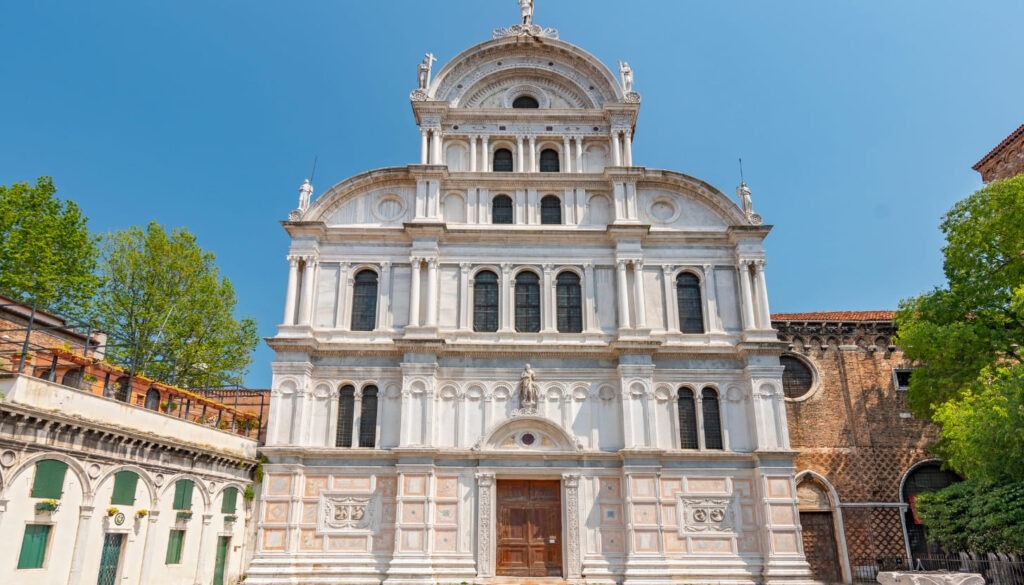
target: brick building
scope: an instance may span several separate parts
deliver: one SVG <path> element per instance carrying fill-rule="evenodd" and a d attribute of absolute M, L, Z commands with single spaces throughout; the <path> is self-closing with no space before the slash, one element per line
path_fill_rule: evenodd
<path fill-rule="evenodd" d="M 942 469 L 927 449 L 938 437 L 938 427 L 911 415 L 905 394 L 912 367 L 892 340 L 895 330 L 892 311 L 798 313 L 773 315 L 773 324 L 789 350 L 780 358 L 785 369 L 783 382 L 792 448 L 799 452 L 795 460 L 804 549 L 817 579 L 834 582 L 873 577 L 876 572 L 928 554 L 923 527 L 915 521 L 911 508 L 914 494 L 948 485 L 957 478 Z"/>
<path fill-rule="evenodd" d="M 996 180 L 1008 178 L 1024 173 L 1024 125 L 1021 125 L 980 160 L 972 168 L 981 174 L 983 180 L 986 184 Z"/>

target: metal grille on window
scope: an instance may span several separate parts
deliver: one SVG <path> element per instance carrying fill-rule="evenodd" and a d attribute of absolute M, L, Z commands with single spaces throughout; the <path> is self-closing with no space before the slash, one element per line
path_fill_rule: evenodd
<path fill-rule="evenodd" d="M 531 272 L 521 272 L 516 276 L 515 293 L 515 310 L 516 330 L 520 332 L 540 332 L 540 294 L 539 279 L 537 275 Z"/>
<path fill-rule="evenodd" d="M 361 405 L 361 410 L 359 438 L 359 447 L 375 447 L 376 439 L 378 396 L 378 388 L 375 386 L 368 386 L 363 389 Z"/>
<path fill-rule="evenodd" d="M 495 151 L 493 157 L 493 172 L 513 172 L 513 156 L 510 150 L 502 148 Z"/>
<path fill-rule="evenodd" d="M 356 274 L 353 291 L 353 302 L 351 330 L 356 331 L 371 331 L 375 329 L 376 323 L 378 280 L 377 274 L 371 270 L 363 270 Z"/>
<path fill-rule="evenodd" d="M 497 195 L 492 201 L 492 224 L 514 224 L 513 213 L 513 206 L 511 198 L 505 195 Z"/>
<path fill-rule="evenodd" d="M 336 438 L 336 447 L 351 447 L 352 443 L 354 408 L 354 387 L 350 385 L 343 386 L 339 393 L 339 401 L 337 425 Z"/>
<path fill-rule="evenodd" d="M 559 332 L 574 333 L 582 332 L 582 306 L 580 280 L 579 276 L 571 272 L 564 272 L 558 275 L 556 282 L 557 312 L 557 327 Z"/>
<path fill-rule="evenodd" d="M 779 361 L 784 368 L 782 379 L 784 394 L 787 398 L 795 399 L 804 395 L 811 389 L 813 381 L 813 375 L 810 369 L 799 359 L 791 356 L 782 356 Z"/>
<path fill-rule="evenodd" d="M 680 328 L 683 333 L 704 333 L 703 306 L 701 295 L 699 278 L 691 273 L 685 271 L 676 278 L 678 308 L 680 324 Z"/>
<path fill-rule="evenodd" d="M 490 271 L 482 271 L 475 276 L 473 285 L 474 305 L 474 331 L 481 332 L 496 332 L 498 328 L 498 296 L 499 296 L 497 275 Z"/>
<path fill-rule="evenodd" d="M 719 408 L 718 395 L 714 389 L 706 388 L 702 392 L 702 409 L 705 445 L 705 449 L 714 449 L 718 450 L 723 449 L 722 429 L 721 424 Z"/>
<path fill-rule="evenodd" d="M 540 159 L 540 172 L 559 172 L 560 170 L 559 155 L 557 151 L 553 149 L 545 149 L 541 152 Z"/>
<path fill-rule="evenodd" d="M 549 195 L 541 199 L 541 223 L 547 225 L 558 225 L 562 223 L 562 216 L 561 201 L 557 196 Z"/>
<path fill-rule="evenodd" d="M 698 449 L 698 442 L 695 403 L 693 392 L 690 388 L 680 388 L 678 400 L 680 439 L 680 448 L 685 449 Z"/>

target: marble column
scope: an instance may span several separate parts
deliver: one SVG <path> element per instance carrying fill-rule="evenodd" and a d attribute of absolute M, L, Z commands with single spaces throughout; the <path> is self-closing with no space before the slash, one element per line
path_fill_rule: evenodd
<path fill-rule="evenodd" d="M 318 262 L 311 256 L 304 257 L 304 265 L 302 271 L 302 281 L 301 296 L 298 325 L 309 325 L 311 320 L 312 308 L 314 293 L 313 287 L 315 270 Z"/>
<path fill-rule="evenodd" d="M 75 540 L 71 552 L 71 563 L 68 581 L 69 585 L 77 585 L 82 582 L 83 576 L 83 566 L 85 562 L 85 554 L 89 545 L 93 540 L 89 537 L 92 517 L 95 507 L 90 505 L 82 505 L 79 509 L 79 515 Z M 60 551 L 56 554 L 66 555 L 69 551 Z"/>
<path fill-rule="evenodd" d="M 566 173 L 572 173 L 571 163 L 572 159 L 570 137 L 567 135 L 563 137 L 563 144 L 561 172 Z"/>
<path fill-rule="evenodd" d="M 549 264 L 542 265 L 543 273 L 542 278 L 541 301 L 541 309 L 542 325 L 541 330 L 545 332 L 552 332 L 556 330 L 555 323 L 554 314 L 556 310 L 556 302 L 554 301 L 555 291 L 553 280 L 553 274 L 554 266 Z"/>
<path fill-rule="evenodd" d="M 594 268 L 593 264 L 587 263 L 583 265 L 584 271 L 584 280 L 585 294 L 584 301 L 583 324 L 585 332 L 592 332 L 597 330 L 596 305 L 596 290 Z"/>
<path fill-rule="evenodd" d="M 211 527 L 212 520 L 214 515 L 211 513 L 206 513 L 202 515 L 202 526 L 200 534 L 200 544 L 195 575 L 195 583 L 205 583 L 212 580 L 212 571 L 207 570 L 207 560 L 210 544 L 211 534 L 214 532 Z M 215 505 L 211 502 L 210 506 Z"/>
<path fill-rule="evenodd" d="M 636 317 L 635 322 L 637 328 L 644 329 L 647 327 L 646 316 L 646 308 L 643 278 L 643 265 L 642 261 L 633 261 L 634 279 L 634 305 L 636 312 Z"/>
<path fill-rule="evenodd" d="M 754 276 L 755 293 L 759 312 L 759 329 L 768 330 L 772 328 L 771 323 L 766 286 L 766 280 L 764 268 L 766 264 L 766 260 L 760 259 L 753 262 L 755 271 Z"/>
<path fill-rule="evenodd" d="M 434 258 L 428 261 L 427 306 L 426 327 L 437 327 L 438 299 L 438 259 Z"/>
<path fill-rule="evenodd" d="M 439 127 L 432 130 L 431 138 L 432 142 L 431 164 L 438 165 L 443 164 L 442 155 L 442 134 Z"/>
<path fill-rule="evenodd" d="M 618 130 L 613 130 L 611 134 L 611 142 L 613 158 L 612 162 L 612 166 L 622 166 L 622 157 Z"/>
<path fill-rule="evenodd" d="M 575 169 L 578 174 L 584 172 L 583 165 L 583 141 L 582 136 L 575 136 L 576 150 L 576 164 Z"/>
<path fill-rule="evenodd" d="M 663 288 L 663 292 L 665 300 L 665 327 L 667 331 L 678 332 L 681 330 L 678 309 L 678 301 L 675 283 L 673 277 L 675 266 L 671 265 L 662 265 Z"/>
<path fill-rule="evenodd" d="M 489 172 L 493 170 L 492 163 L 492 158 L 489 151 L 489 137 L 486 135 L 482 135 L 482 150 L 481 154 L 483 158 L 482 170 Z"/>
<path fill-rule="evenodd" d="M 429 161 L 428 154 L 429 156 L 429 130 L 425 128 L 421 128 L 421 164 L 426 165 Z"/>
<path fill-rule="evenodd" d="M 459 266 L 460 270 L 459 275 L 459 305 L 460 309 L 459 324 L 459 329 L 466 331 L 472 330 L 472 299 L 471 288 L 473 284 L 473 280 L 469 278 L 471 264 L 462 262 Z"/>
<path fill-rule="evenodd" d="M 296 314 L 296 299 L 298 283 L 298 257 L 294 256 L 288 256 L 289 268 L 287 290 L 285 304 L 285 309 L 283 325 L 294 325 Z"/>
<path fill-rule="evenodd" d="M 391 262 L 386 261 L 381 263 L 380 276 L 378 287 L 379 292 L 378 299 L 376 324 L 378 324 L 377 328 L 386 330 L 390 329 L 391 321 L 391 304 L 390 300 L 391 294 Z"/>
<path fill-rule="evenodd" d="M 469 151 L 470 158 L 469 163 L 469 169 L 472 173 L 477 171 L 477 160 L 478 138 L 477 136 L 470 136 L 469 139 L 470 146 Z"/>
<path fill-rule="evenodd" d="M 144 544 L 139 579 L 138 583 L 150 583 L 152 573 L 155 567 L 155 558 L 158 553 L 156 543 L 158 539 L 157 528 L 160 514 L 159 510 L 152 509 L 157 507 L 157 503 L 152 501 L 150 510 L 147 516 L 135 522 L 148 522 Z"/>
<path fill-rule="evenodd" d="M 422 258 L 414 257 L 411 260 L 410 304 L 409 305 L 409 327 L 420 327 L 420 300 L 421 272 Z"/>
<path fill-rule="evenodd" d="M 562 474 L 564 498 L 566 504 L 565 517 L 565 532 L 566 544 L 565 549 L 567 553 L 566 572 L 566 578 L 570 580 L 577 580 L 582 578 L 582 557 L 580 529 L 580 519 L 579 486 L 580 474 Z"/>
<path fill-rule="evenodd" d="M 626 273 L 626 261 L 622 260 L 617 261 L 617 290 L 619 315 L 618 318 L 618 329 L 627 329 L 630 327 L 629 312 L 628 291 Z"/>
<path fill-rule="evenodd" d="M 516 166 L 514 170 L 517 172 L 526 172 L 524 165 L 524 136 L 516 136 Z"/>
<path fill-rule="evenodd" d="M 625 130 L 622 134 L 623 138 L 624 150 L 624 162 L 625 166 L 633 166 L 632 157 L 632 142 L 631 131 Z"/>
<path fill-rule="evenodd" d="M 514 330 L 513 321 L 514 291 L 514 282 L 511 276 L 511 264 L 506 263 L 501 265 L 501 280 L 499 288 L 500 331 L 508 332 Z"/>
<path fill-rule="evenodd" d="M 495 576 L 495 561 L 494 557 L 496 549 L 495 542 L 495 475 L 491 473 L 477 473 L 477 530 L 477 577 L 482 579 Z"/>
<path fill-rule="evenodd" d="M 745 260 L 741 260 L 737 269 L 740 284 L 743 325 L 744 330 L 756 329 L 756 325 L 751 288 L 751 281 L 749 265 L 751 261 Z"/>
<path fill-rule="evenodd" d="M 352 298 L 351 294 L 354 284 L 354 278 L 351 272 L 349 263 L 340 263 L 339 268 L 336 316 L 335 321 L 337 329 L 344 331 L 350 330 L 351 324 L 351 320 Z"/>
<path fill-rule="evenodd" d="M 708 264 L 703 265 L 704 277 L 704 290 L 706 297 L 707 317 L 708 315 L 707 330 L 713 333 L 721 333 L 723 330 L 719 311 L 717 295 L 717 278 L 714 265 Z"/>
<path fill-rule="evenodd" d="M 529 138 L 529 167 L 527 172 L 539 172 L 537 157 L 538 159 L 536 140 L 535 136 L 531 135 Z"/>

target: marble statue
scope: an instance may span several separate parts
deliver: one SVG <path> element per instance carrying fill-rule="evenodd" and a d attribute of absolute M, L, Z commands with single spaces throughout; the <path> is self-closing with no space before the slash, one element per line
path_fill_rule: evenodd
<path fill-rule="evenodd" d="M 298 209 L 304 211 L 309 207 L 310 202 L 313 191 L 313 186 L 307 178 L 300 187 L 299 192 L 299 202 Z"/>
<path fill-rule="evenodd" d="M 521 7 L 521 13 L 523 25 L 528 25 L 532 23 L 533 12 L 534 8 L 534 4 L 533 0 L 518 0 Z"/>
<path fill-rule="evenodd" d="M 433 63 L 437 60 L 432 53 L 426 53 L 422 62 L 418 66 L 418 88 L 422 90 L 426 90 L 430 82 L 432 67 Z"/>
<path fill-rule="evenodd" d="M 746 216 L 750 217 L 754 214 L 751 196 L 751 191 L 744 181 L 737 189 L 737 194 L 741 201 L 742 210 Z"/>
<path fill-rule="evenodd" d="M 628 62 L 619 61 L 619 69 L 623 91 L 627 93 L 633 92 L 633 87 L 634 79 L 633 72 Z"/>
<path fill-rule="evenodd" d="M 535 371 L 531 368 L 530 364 L 526 364 L 520 378 L 520 404 L 521 408 L 535 408 L 538 398 L 538 386 L 536 380 Z"/>

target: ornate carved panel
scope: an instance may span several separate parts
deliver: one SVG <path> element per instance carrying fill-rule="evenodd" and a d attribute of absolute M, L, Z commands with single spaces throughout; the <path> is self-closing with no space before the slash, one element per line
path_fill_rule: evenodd
<path fill-rule="evenodd" d="M 734 534 L 738 532 L 733 498 L 698 497 L 677 495 L 677 516 L 679 520 L 679 535 L 716 533 L 719 534 Z"/>
<path fill-rule="evenodd" d="M 321 492 L 317 532 L 323 534 L 376 534 L 380 528 L 381 499 L 378 493 L 373 495 L 362 493 L 358 494 L 349 492 Z"/>

